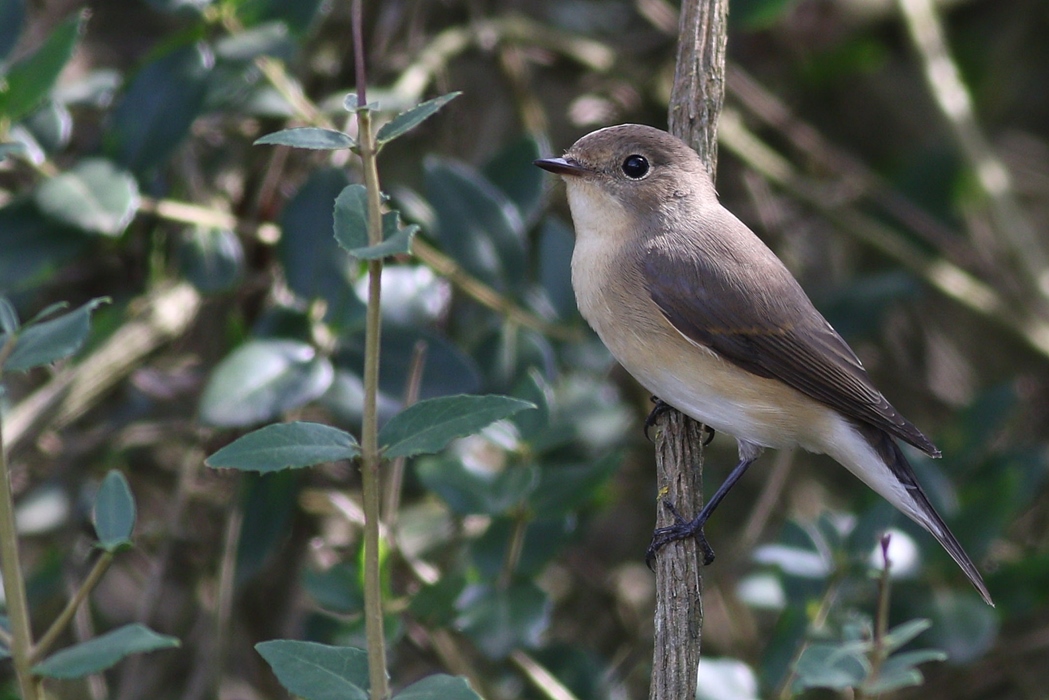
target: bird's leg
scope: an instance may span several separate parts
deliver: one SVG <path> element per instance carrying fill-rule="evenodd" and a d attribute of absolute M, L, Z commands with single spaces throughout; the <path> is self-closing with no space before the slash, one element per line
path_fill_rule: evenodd
<path fill-rule="evenodd" d="M 704 565 L 708 565 L 714 561 L 714 553 L 706 539 L 703 529 L 706 522 L 714 510 L 732 487 L 738 482 L 748 468 L 756 459 L 758 454 L 743 457 L 712 497 L 693 520 L 688 521 L 681 517 L 671 502 L 664 500 L 664 504 L 674 516 L 676 521 L 673 525 L 655 529 L 651 543 L 646 552 L 646 563 L 651 570 L 657 552 L 664 546 L 674 541 L 694 537 L 702 551 Z"/>
<path fill-rule="evenodd" d="M 675 408 L 656 396 L 652 396 L 651 401 L 654 405 L 644 423 L 644 434 L 647 439 L 652 440 L 649 431 L 654 425 L 660 416 L 669 410 L 673 410 Z M 710 444 L 715 435 L 715 429 L 703 423 L 704 439 L 702 443 L 704 447 Z"/>

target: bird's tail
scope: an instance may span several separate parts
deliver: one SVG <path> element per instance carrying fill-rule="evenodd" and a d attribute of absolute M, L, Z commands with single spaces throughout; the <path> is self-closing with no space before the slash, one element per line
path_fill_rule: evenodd
<path fill-rule="evenodd" d="M 913 470 L 896 441 L 885 432 L 872 426 L 857 426 L 902 487 L 887 492 L 871 481 L 864 480 L 900 510 L 932 534 L 958 565 L 987 604 L 995 606 L 977 568 L 928 499 Z"/>

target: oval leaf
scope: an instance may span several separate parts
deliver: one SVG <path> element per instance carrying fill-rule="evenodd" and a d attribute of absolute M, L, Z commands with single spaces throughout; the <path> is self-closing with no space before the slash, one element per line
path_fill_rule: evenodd
<path fill-rule="evenodd" d="M 85 14 L 81 12 L 70 16 L 60 23 L 36 52 L 13 65 L 6 72 L 0 92 L 0 114 L 6 117 L 8 123 L 16 122 L 33 110 L 51 90 L 60 74 L 72 55 L 80 34 Z"/>
<path fill-rule="evenodd" d="M 111 552 L 132 545 L 131 536 L 136 518 L 136 505 L 128 483 L 123 474 L 117 470 L 111 470 L 104 479 L 96 495 L 93 513 L 93 520 L 100 547 L 106 551 Z"/>
<path fill-rule="evenodd" d="M 368 246 L 367 199 L 367 191 L 365 186 L 360 184 L 352 184 L 345 187 L 335 200 L 333 222 L 334 235 L 336 240 L 344 249 L 350 250 Z"/>
<path fill-rule="evenodd" d="M 486 585 L 475 585 L 468 588 L 455 604 L 461 613 L 455 625 L 474 641 L 481 653 L 490 659 L 503 659 L 518 647 L 537 647 L 550 621 L 550 601 L 546 594 L 530 581 L 520 581 L 504 589 Z"/>
<path fill-rule="evenodd" d="M 159 634 L 140 624 L 131 624 L 92 639 L 57 652 L 32 668 L 34 674 L 52 678 L 67 679 L 78 678 L 96 673 L 111 667 L 130 654 L 180 646 L 179 640 L 173 637 Z"/>
<path fill-rule="evenodd" d="M 109 236 L 118 236 L 124 231 L 136 212 L 139 204 L 139 193 L 137 183 L 133 176 L 107 160 L 99 158 L 84 159 L 68 171 L 42 183 L 35 193 L 34 198 L 40 210 L 52 219 L 88 232 Z"/>
<path fill-rule="evenodd" d="M 294 422 L 271 425 L 247 434 L 221 449 L 204 461 L 213 468 L 231 468 L 262 472 L 270 472 L 290 468 L 301 468 L 320 463 L 353 458 L 361 454 L 355 438 L 348 433 L 326 425 L 308 422 Z"/>
<path fill-rule="evenodd" d="M 460 395 L 430 399 L 419 402 L 393 417 L 381 430 L 379 436 L 380 445 L 385 446 L 384 455 L 389 458 L 438 452 L 456 438 L 477 432 L 495 421 L 506 418 L 522 410 L 536 408 L 532 403 L 508 397 L 495 395 L 481 396 Z"/>
<path fill-rule="evenodd" d="M 79 349 L 90 332 L 90 314 L 100 304 L 108 302 L 108 298 L 96 298 L 73 311 L 57 318 L 28 327 L 19 336 L 14 349 L 4 365 L 5 370 L 24 370 L 53 362 L 71 355 Z"/>
<path fill-rule="evenodd" d="M 424 102 L 398 115 L 379 129 L 376 136 L 376 141 L 380 146 L 407 132 L 435 113 L 448 102 L 461 94 L 461 92 L 453 92 Z"/>
<path fill-rule="evenodd" d="M 317 355 L 313 347 L 305 343 L 287 340 L 258 340 L 245 343 L 219 363 L 202 395 L 200 410 L 202 420 L 214 426 L 237 427 L 273 420 L 285 411 L 299 407 L 322 395 L 331 383 L 334 371 L 329 361 Z"/>
<path fill-rule="evenodd" d="M 348 135 L 337 130 L 315 127 L 298 127 L 271 133 L 256 140 L 253 145 L 280 145 L 306 149 L 323 150 L 333 150 L 354 148 L 355 144 L 354 140 Z"/>
<path fill-rule="evenodd" d="M 350 647 L 338 647 L 309 642 L 286 640 L 274 640 L 257 644 L 255 648 L 269 664 L 280 682 L 289 692 L 306 700 L 367 700 L 368 675 L 367 654 L 364 650 Z"/>
<path fill-rule="evenodd" d="M 104 140 L 108 152 L 115 160 L 136 173 L 143 173 L 163 163 L 188 133 L 193 122 L 203 109 L 214 64 L 213 57 L 207 45 L 200 43 L 188 46 L 179 46 L 150 62 L 137 72 L 114 111 Z"/>
<path fill-rule="evenodd" d="M 394 700 L 482 700 L 480 696 L 471 688 L 465 678 L 441 674 L 437 674 L 426 678 L 413 684 L 394 696 Z"/>
<path fill-rule="evenodd" d="M 240 241 L 236 234 L 228 229 L 207 228 L 197 227 L 183 240 L 179 248 L 179 261 L 182 274 L 192 283 L 197 290 L 205 294 L 222 292 L 232 289 L 240 281 L 244 271 L 244 251 Z"/>

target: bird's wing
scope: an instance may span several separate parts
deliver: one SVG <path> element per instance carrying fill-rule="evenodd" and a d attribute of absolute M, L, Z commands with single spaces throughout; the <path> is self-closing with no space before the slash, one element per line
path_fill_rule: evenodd
<path fill-rule="evenodd" d="M 642 253 L 643 276 L 651 298 L 673 326 L 689 340 L 709 348 L 736 365 L 755 374 L 780 381 L 854 419 L 877 427 L 936 457 L 940 452 L 916 427 L 897 412 L 873 384 L 857 356 L 816 309 L 788 271 L 756 237 L 747 256 L 726 246 L 721 248 L 718 266 L 711 265 L 697 246 L 651 240 Z"/>

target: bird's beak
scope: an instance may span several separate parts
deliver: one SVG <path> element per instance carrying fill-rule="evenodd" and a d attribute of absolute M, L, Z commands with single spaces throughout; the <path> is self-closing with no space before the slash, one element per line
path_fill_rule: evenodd
<path fill-rule="evenodd" d="M 534 161 L 535 165 L 543 169 L 555 174 L 567 176 L 580 176 L 587 172 L 587 169 L 574 160 L 566 158 L 551 158 L 547 159 L 539 159 Z"/>

